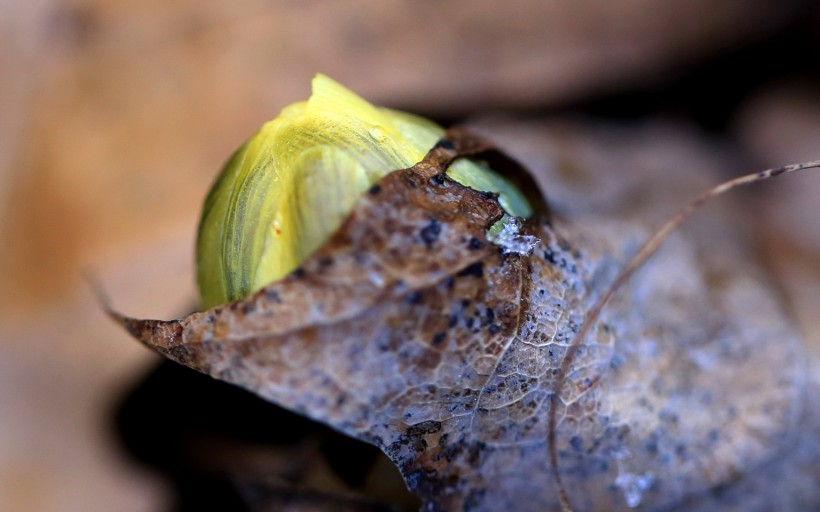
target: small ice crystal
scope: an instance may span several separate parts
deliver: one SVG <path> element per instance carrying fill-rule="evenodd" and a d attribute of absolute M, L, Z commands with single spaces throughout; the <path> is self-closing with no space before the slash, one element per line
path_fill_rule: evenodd
<path fill-rule="evenodd" d="M 630 508 L 634 508 L 640 505 L 644 492 L 652 485 L 654 478 L 652 474 L 648 472 L 642 475 L 638 475 L 630 473 L 622 473 L 618 475 L 615 481 L 615 485 L 623 491 L 626 503 Z"/>
<path fill-rule="evenodd" d="M 529 255 L 540 242 L 540 240 L 534 236 L 520 234 L 521 224 L 517 217 L 509 216 L 505 216 L 501 222 L 503 222 L 502 228 L 496 233 L 491 233 L 488 237 L 491 242 L 502 247 L 504 254 L 515 253 L 525 255 Z M 491 231 L 496 231 L 494 227 Z"/>

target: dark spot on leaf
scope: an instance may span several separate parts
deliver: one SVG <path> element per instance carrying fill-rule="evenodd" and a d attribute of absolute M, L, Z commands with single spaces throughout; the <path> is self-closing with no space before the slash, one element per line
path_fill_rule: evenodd
<path fill-rule="evenodd" d="M 482 278 L 483 276 L 484 263 L 480 261 L 468 266 L 462 270 L 456 275 L 461 276 L 472 276 L 478 278 Z"/>
<path fill-rule="evenodd" d="M 413 425 L 409 427 L 406 434 L 410 437 L 413 436 L 418 436 L 435 433 L 441 431 L 442 425 L 440 421 L 430 420 Z"/>
<path fill-rule="evenodd" d="M 429 248 L 433 246 L 441 232 L 442 227 L 440 222 L 435 219 L 431 219 L 429 224 L 420 230 L 420 236 L 425 245 Z"/>
<path fill-rule="evenodd" d="M 449 317 L 448 322 L 448 326 L 451 328 L 455 327 L 458 323 L 459 317 L 457 314 L 451 314 Z"/>
<path fill-rule="evenodd" d="M 453 142 L 445 138 L 441 138 L 436 144 L 433 149 L 441 148 L 446 150 L 451 151 L 455 149 Z"/>
<path fill-rule="evenodd" d="M 665 422 L 668 422 L 674 424 L 678 424 L 678 415 L 668 410 L 664 410 L 659 413 L 659 419 Z"/>
<path fill-rule="evenodd" d="M 475 466 L 479 464 L 481 460 L 482 455 L 487 451 L 487 447 L 485 443 L 481 442 L 478 442 L 470 446 L 467 460 L 470 465 Z"/>
<path fill-rule="evenodd" d="M 499 195 L 498 193 L 486 191 L 483 191 L 479 193 L 483 198 L 489 201 L 495 201 L 498 199 Z"/>
<path fill-rule="evenodd" d="M 420 357 L 416 359 L 416 366 L 421 369 L 428 370 L 426 369 L 432 370 L 436 369 L 439 365 L 441 361 L 441 353 L 432 350 L 428 350 Z"/>
<path fill-rule="evenodd" d="M 429 179 L 429 183 L 434 186 L 440 186 L 445 183 L 446 180 L 444 172 L 440 174 L 437 174 L 433 176 Z"/>
<path fill-rule="evenodd" d="M 452 461 L 458 457 L 462 453 L 464 449 L 464 444 L 459 442 L 447 444 L 445 438 L 448 434 L 444 434 L 440 440 L 440 444 L 446 444 L 446 445 L 441 455 L 448 461 Z"/>
<path fill-rule="evenodd" d="M 407 174 L 403 174 L 402 178 L 404 182 L 408 188 L 418 188 L 423 183 L 422 179 L 420 175 L 416 173 L 411 173 Z"/>
<path fill-rule="evenodd" d="M 437 332 L 433 337 L 432 341 L 432 345 L 437 348 L 441 345 L 444 340 L 445 340 L 446 334 L 445 332 Z"/>

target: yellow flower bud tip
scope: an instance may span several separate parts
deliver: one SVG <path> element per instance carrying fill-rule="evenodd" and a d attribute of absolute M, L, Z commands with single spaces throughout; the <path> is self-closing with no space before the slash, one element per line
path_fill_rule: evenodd
<path fill-rule="evenodd" d="M 364 192 L 388 173 L 418 163 L 444 134 L 444 129 L 429 120 L 410 114 L 374 106 L 326 76 L 319 74 L 312 80 L 312 96 L 306 101 L 290 105 L 239 148 L 228 161 L 207 197 L 200 222 L 197 246 L 197 274 L 202 304 L 206 308 L 240 299 L 294 270 L 336 230 Z M 498 193 L 501 206 L 512 216 L 530 216 L 531 208 L 518 189 L 483 163 L 463 159 L 454 163 L 446 173 L 457 182 L 477 190 Z"/>

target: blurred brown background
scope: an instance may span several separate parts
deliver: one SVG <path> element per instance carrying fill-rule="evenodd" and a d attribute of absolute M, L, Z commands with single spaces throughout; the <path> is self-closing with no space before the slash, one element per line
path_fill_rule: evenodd
<path fill-rule="evenodd" d="M 224 1 L 0 0 L 0 405 L 0 510 L 160 511 L 169 500 L 165 484 L 124 456 L 109 425 L 112 405 L 156 360 L 104 317 L 82 273 L 88 271 L 104 284 L 118 309 L 140 316 L 169 318 L 185 313 L 195 301 L 192 254 L 199 205 L 222 162 L 242 141 L 289 102 L 308 97 L 310 77 L 321 70 L 373 101 L 429 115 L 445 123 L 493 111 L 530 118 L 582 117 L 619 125 L 670 119 L 754 168 L 820 158 L 820 10 L 814 2 L 763 0 L 488 1 L 420 0 L 414 2 L 255 0 Z M 756 218 L 769 242 L 767 250 L 815 355 L 820 357 L 820 210 L 820 176 L 805 176 L 774 185 L 761 194 Z"/>

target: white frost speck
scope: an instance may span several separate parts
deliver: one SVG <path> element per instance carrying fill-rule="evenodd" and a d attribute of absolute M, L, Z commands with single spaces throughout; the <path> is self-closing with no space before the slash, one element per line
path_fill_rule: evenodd
<path fill-rule="evenodd" d="M 625 500 L 627 504 L 630 508 L 634 508 L 640 505 L 643 497 L 643 493 L 652 485 L 654 478 L 652 474 L 648 472 L 642 475 L 638 475 L 630 473 L 623 473 L 618 475 L 615 481 L 615 485 L 623 491 Z"/>
<path fill-rule="evenodd" d="M 521 225 L 517 217 L 507 216 L 504 221 L 503 227 L 499 233 L 488 237 L 491 242 L 502 247 L 504 254 L 515 253 L 525 255 L 529 255 L 540 242 L 535 236 L 519 234 Z"/>

